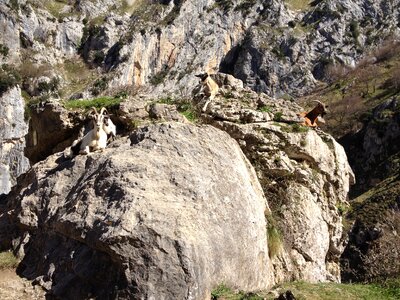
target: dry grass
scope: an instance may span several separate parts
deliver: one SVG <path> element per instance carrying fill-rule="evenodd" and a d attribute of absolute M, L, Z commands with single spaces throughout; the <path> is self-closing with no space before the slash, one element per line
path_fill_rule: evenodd
<path fill-rule="evenodd" d="M 67 97 L 71 95 L 82 91 L 99 77 L 99 75 L 95 69 L 90 69 L 81 58 L 77 58 L 73 60 L 67 60 L 62 64 L 56 67 L 57 69 L 62 70 L 63 76 L 67 82 L 64 86 L 60 92 L 62 97 Z"/>
<path fill-rule="evenodd" d="M 307 9 L 308 8 L 311 1 L 307 0 L 286 0 L 283 2 L 287 3 L 288 7 L 293 10 L 303 11 Z"/>
<path fill-rule="evenodd" d="M 14 268 L 18 265 L 19 261 L 19 259 L 14 256 L 12 252 L 6 251 L 8 252 L 1 252 L 0 255 L 0 269 L 5 269 Z"/>

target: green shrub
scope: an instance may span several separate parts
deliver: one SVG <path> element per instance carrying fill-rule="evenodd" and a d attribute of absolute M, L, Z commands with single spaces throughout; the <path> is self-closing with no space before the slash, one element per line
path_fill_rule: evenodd
<path fill-rule="evenodd" d="M 191 104 L 187 103 L 185 104 L 183 104 L 177 107 L 178 111 L 184 116 L 186 117 L 186 119 L 192 122 L 196 122 L 197 120 L 197 114 L 195 110 Z"/>
<path fill-rule="evenodd" d="M 10 6 L 14 11 L 18 11 L 20 7 L 18 1 L 19 0 L 10 0 L 9 4 Z"/>
<path fill-rule="evenodd" d="M 0 73 L 0 96 L 11 88 L 21 83 L 21 78 L 18 72 L 17 71 L 6 64 L 5 64 L 1 66 Z"/>
<path fill-rule="evenodd" d="M 219 286 L 214 289 L 211 293 L 211 298 L 212 300 L 216 300 L 228 293 L 232 293 L 232 290 L 224 285 L 225 284 L 220 284 Z"/>
<path fill-rule="evenodd" d="M 96 51 L 94 55 L 93 62 L 94 63 L 98 65 L 102 64 L 105 58 L 105 54 L 102 51 L 98 50 L 100 51 Z"/>
<path fill-rule="evenodd" d="M 349 27 L 353 38 L 356 40 L 357 40 L 360 34 L 359 28 L 359 24 L 358 23 L 356 20 L 352 20 L 350 23 Z"/>
<path fill-rule="evenodd" d="M 282 120 L 282 116 L 283 114 L 282 112 L 278 112 L 274 114 L 273 120 L 278 122 Z"/>
<path fill-rule="evenodd" d="M 97 80 L 96 80 L 93 85 L 91 89 L 91 92 L 96 96 L 98 95 L 106 89 L 108 85 L 108 79 L 106 78 L 101 78 Z"/>
<path fill-rule="evenodd" d="M 0 44 L 0 54 L 5 57 L 7 57 L 9 53 L 9 48 L 6 46 L 2 44 Z"/>
<path fill-rule="evenodd" d="M 150 79 L 150 83 L 155 86 L 160 84 L 164 82 L 166 75 L 167 77 L 168 71 L 169 70 L 165 69 L 157 73 Z"/>
<path fill-rule="evenodd" d="M 58 90 L 60 82 L 59 78 L 55 77 L 51 79 L 50 82 L 46 82 L 44 81 L 39 83 L 38 86 L 38 91 L 41 93 L 48 93 L 55 92 Z"/>
<path fill-rule="evenodd" d="M 222 10 L 226 12 L 230 9 L 231 9 L 233 5 L 233 1 L 231 0 L 215 0 L 215 3 L 216 7 L 217 7 Z"/>
<path fill-rule="evenodd" d="M 246 16 L 250 11 L 253 6 L 254 6 L 257 1 L 255 0 L 244 0 L 244 1 L 237 5 L 234 10 L 237 11 L 242 11 Z"/>

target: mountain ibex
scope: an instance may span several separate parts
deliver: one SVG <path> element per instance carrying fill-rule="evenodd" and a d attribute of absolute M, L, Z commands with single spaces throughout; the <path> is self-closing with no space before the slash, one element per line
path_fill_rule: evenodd
<path fill-rule="evenodd" d="M 80 154 L 87 154 L 98 150 L 102 150 L 106 148 L 107 142 L 107 127 L 104 120 L 108 118 L 108 113 L 105 107 L 101 108 L 100 113 L 97 112 L 96 108 L 92 107 L 89 116 L 92 120 L 93 128 L 85 136 L 81 137 L 74 141 L 71 147 L 71 152 L 70 156 Z"/>
<path fill-rule="evenodd" d="M 208 104 L 212 101 L 218 92 L 219 88 L 218 84 L 211 78 L 207 72 L 201 74 L 195 75 L 195 76 L 200 78 L 203 89 L 204 94 L 208 97 L 205 104 L 202 109 L 202 112 L 206 112 Z"/>
<path fill-rule="evenodd" d="M 303 125 L 311 127 L 317 127 L 319 123 L 323 123 L 323 121 L 317 117 L 321 116 L 322 119 L 327 112 L 327 110 L 328 106 L 323 104 L 321 101 L 316 100 L 312 101 L 317 103 L 317 104 L 312 110 L 307 113 L 308 112 L 303 112 L 299 114 L 299 116 L 304 118 L 304 122 L 301 124 Z"/>

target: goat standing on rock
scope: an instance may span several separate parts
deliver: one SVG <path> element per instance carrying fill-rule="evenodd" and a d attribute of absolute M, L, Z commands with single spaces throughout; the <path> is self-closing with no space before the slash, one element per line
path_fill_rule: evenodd
<path fill-rule="evenodd" d="M 195 75 L 195 76 L 200 78 L 203 89 L 204 94 L 208 97 L 205 104 L 202 109 L 202 112 L 206 112 L 208 104 L 213 100 L 218 92 L 219 88 L 218 84 L 211 78 L 207 72 L 201 74 Z"/>
<path fill-rule="evenodd" d="M 108 135 L 116 136 L 116 128 L 110 119 L 106 108 L 102 107 L 99 114 L 96 109 L 97 108 L 92 107 L 89 115 L 92 120 L 93 128 L 85 136 L 81 137 L 74 141 L 71 147 L 71 151 L 70 156 L 81 154 L 89 154 L 90 152 L 101 151 L 106 148 L 108 139 Z M 83 131 L 81 131 L 81 135 L 83 135 Z"/>
<path fill-rule="evenodd" d="M 327 112 L 327 110 L 328 106 L 323 104 L 321 101 L 316 100 L 312 101 L 317 103 L 317 104 L 312 110 L 307 113 L 308 112 L 303 112 L 299 114 L 299 116 L 304 118 L 304 123 L 303 121 L 302 125 L 310 127 L 318 127 L 318 123 L 325 123 L 322 118 Z M 321 116 L 321 118 L 318 117 Z"/>

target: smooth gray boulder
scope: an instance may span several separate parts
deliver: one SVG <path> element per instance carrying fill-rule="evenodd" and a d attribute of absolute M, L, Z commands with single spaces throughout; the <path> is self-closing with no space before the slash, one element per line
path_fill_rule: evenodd
<path fill-rule="evenodd" d="M 235 140 L 226 133 L 210 126 L 199 126 L 177 123 L 164 123 L 141 128 L 128 137 L 119 139 L 102 152 L 66 160 L 60 152 L 38 163 L 26 174 L 20 178 L 18 185 L 6 199 L 11 220 L 16 224 L 21 237 L 29 231 L 30 238 L 25 247 L 26 254 L 19 268 L 20 274 L 40 284 L 47 289 L 49 294 L 64 299 L 83 299 L 92 297 L 98 299 L 208 299 L 213 288 L 222 283 L 245 291 L 269 288 L 273 283 L 272 267 L 268 253 L 265 214 L 268 207 L 256 174 Z M 0 221 L 8 214 L 0 211 Z"/>

